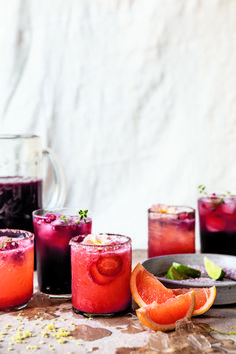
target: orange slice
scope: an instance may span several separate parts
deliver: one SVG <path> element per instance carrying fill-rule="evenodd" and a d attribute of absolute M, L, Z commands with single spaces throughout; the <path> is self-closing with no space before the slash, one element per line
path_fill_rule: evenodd
<path fill-rule="evenodd" d="M 173 298 L 169 298 L 166 302 L 159 304 L 155 301 L 150 304 L 136 310 L 137 315 L 141 323 L 150 328 L 154 330 L 167 331 L 175 329 L 175 325 L 176 321 L 183 319 L 187 317 L 191 318 L 194 309 L 195 303 L 195 296 L 194 291 L 186 293 L 182 295 L 176 296 Z"/>
<path fill-rule="evenodd" d="M 212 287 L 206 288 L 176 289 L 172 290 L 174 295 L 177 295 L 184 294 L 193 290 L 194 290 L 195 294 L 195 307 L 192 316 L 195 316 L 200 315 L 206 312 L 213 304 L 215 300 L 216 294 L 216 288 L 217 287 L 213 286 Z"/>
<path fill-rule="evenodd" d="M 139 262 L 134 269 L 131 274 L 130 283 L 130 287 L 133 298 L 137 304 L 141 307 L 148 305 L 155 301 L 158 303 L 162 303 L 166 301 L 171 298 L 175 297 L 171 289 L 166 288 L 154 275 L 149 273 Z"/>

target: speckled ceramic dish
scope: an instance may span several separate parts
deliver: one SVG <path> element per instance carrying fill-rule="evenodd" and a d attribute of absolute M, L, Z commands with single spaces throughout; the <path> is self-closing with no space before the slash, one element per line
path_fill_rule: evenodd
<path fill-rule="evenodd" d="M 207 282 L 201 282 L 193 280 L 182 281 L 170 280 L 163 277 L 164 274 L 166 273 L 173 262 L 176 262 L 187 265 L 195 265 L 204 266 L 204 256 L 208 257 L 211 260 L 222 268 L 227 268 L 236 269 L 236 257 L 232 256 L 215 254 L 178 254 L 174 255 L 162 256 L 151 258 L 146 260 L 142 263 L 146 270 L 155 275 L 166 287 L 171 288 L 180 288 L 209 287 L 215 285 L 217 290 L 216 297 L 214 305 L 221 305 L 232 304 L 236 303 L 236 281 L 230 280 Z"/>

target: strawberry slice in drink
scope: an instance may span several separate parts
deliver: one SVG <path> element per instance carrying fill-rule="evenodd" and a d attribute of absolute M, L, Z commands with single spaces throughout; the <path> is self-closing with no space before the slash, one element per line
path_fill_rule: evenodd
<path fill-rule="evenodd" d="M 105 276 L 112 276 L 116 275 L 120 272 L 122 268 L 123 262 L 120 256 L 116 255 L 111 255 L 113 256 L 100 256 L 96 264 L 98 269 L 99 273 Z"/>
<path fill-rule="evenodd" d="M 94 282 L 100 285 L 105 285 L 110 283 L 113 279 L 113 277 L 110 277 L 102 275 L 98 270 L 96 263 L 93 263 L 90 267 L 89 271 L 92 278 Z"/>
<path fill-rule="evenodd" d="M 221 218 L 214 216 L 210 215 L 205 218 L 206 226 L 207 230 L 210 232 L 216 232 L 223 231 L 225 228 L 225 222 Z"/>
<path fill-rule="evenodd" d="M 96 263 L 93 263 L 90 267 L 89 271 L 93 281 L 100 285 L 105 285 L 109 283 L 114 279 L 117 274 L 119 274 L 122 268 L 123 262 L 120 256 L 112 255 L 114 256 L 100 256 Z"/>

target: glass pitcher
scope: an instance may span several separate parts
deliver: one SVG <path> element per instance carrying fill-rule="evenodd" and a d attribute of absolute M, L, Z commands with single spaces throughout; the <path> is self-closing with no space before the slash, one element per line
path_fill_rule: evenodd
<path fill-rule="evenodd" d="M 25 230 L 33 232 L 32 212 L 43 207 L 52 208 L 62 207 L 64 203 L 66 194 L 65 189 L 65 180 L 63 170 L 57 157 L 50 148 L 42 149 L 40 137 L 35 135 L 0 135 L 0 225 L 0 229 L 8 228 Z M 50 197 L 45 191 L 46 180 L 43 179 L 43 156 L 47 157 L 48 163 L 51 167 L 51 173 L 48 184 L 54 184 L 50 191 Z"/>

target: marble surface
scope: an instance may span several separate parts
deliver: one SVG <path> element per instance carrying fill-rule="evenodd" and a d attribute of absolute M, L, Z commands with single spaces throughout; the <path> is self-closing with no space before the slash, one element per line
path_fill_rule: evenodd
<path fill-rule="evenodd" d="M 44 145 L 52 148 L 60 159 L 65 175 L 67 187 L 66 205 L 81 208 L 87 208 L 93 212 L 95 230 L 102 232 L 116 232 L 131 235 L 134 248 L 147 248 L 147 207 L 156 202 L 191 205 L 196 208 L 197 188 L 199 184 L 206 184 L 211 191 L 236 190 L 236 165 L 234 160 L 236 145 L 235 115 L 236 107 L 236 65 L 236 2 L 220 0 L 148 0 L 93 0 L 10 1 L 0 0 L 0 133 L 33 133 L 42 136 Z"/>
<path fill-rule="evenodd" d="M 192 318 L 189 322 L 178 325 L 178 330 L 165 334 L 148 329 L 140 323 L 136 316 L 135 311 L 137 305 L 133 302 L 131 311 L 124 315 L 112 318 L 99 318 L 87 319 L 80 315 L 75 314 L 72 310 L 70 300 L 52 300 L 38 292 L 37 285 L 37 278 L 35 273 L 35 287 L 34 296 L 25 309 L 18 311 L 0 312 L 0 354 L 10 352 L 19 354 L 32 353 L 62 353 L 73 354 L 77 353 L 126 354 L 139 353 L 148 354 L 160 352 L 177 353 L 194 353 L 198 354 L 205 353 L 233 353 L 236 349 L 236 309 L 235 305 L 213 307 L 203 315 Z M 134 250 L 133 255 L 133 267 L 139 262 L 145 261 L 147 254 L 146 250 Z M 224 334 L 231 330 L 232 334 Z"/>

